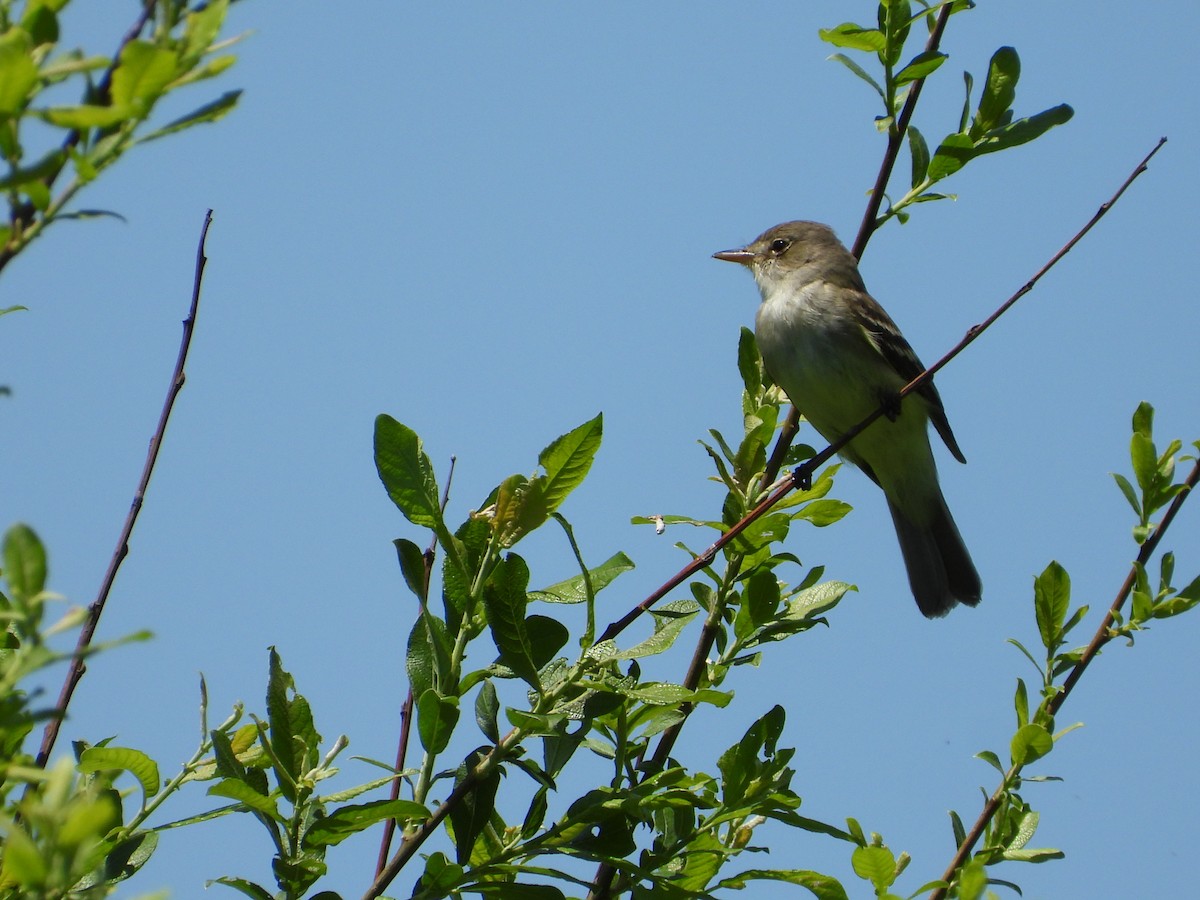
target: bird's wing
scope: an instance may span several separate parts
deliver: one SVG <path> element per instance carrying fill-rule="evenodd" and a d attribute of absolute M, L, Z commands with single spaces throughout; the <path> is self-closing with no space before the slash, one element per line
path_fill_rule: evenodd
<path fill-rule="evenodd" d="M 926 369 L 894 322 L 878 302 L 864 292 L 858 295 L 857 316 L 869 341 L 906 385 Z M 954 457 L 960 462 L 965 463 L 966 459 L 958 445 L 948 421 L 941 398 L 932 380 L 928 378 L 916 392 L 926 401 L 929 416 L 939 434 Z"/>

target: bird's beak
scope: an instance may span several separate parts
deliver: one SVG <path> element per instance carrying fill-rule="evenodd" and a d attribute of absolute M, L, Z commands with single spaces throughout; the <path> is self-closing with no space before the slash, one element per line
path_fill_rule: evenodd
<path fill-rule="evenodd" d="M 738 263 L 743 265 L 750 266 L 755 258 L 753 252 L 745 248 L 740 249 L 720 251 L 713 254 L 713 258 L 720 260 Z"/>

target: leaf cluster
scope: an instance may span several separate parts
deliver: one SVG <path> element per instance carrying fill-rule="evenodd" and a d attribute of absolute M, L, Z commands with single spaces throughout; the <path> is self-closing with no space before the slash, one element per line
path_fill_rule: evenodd
<path fill-rule="evenodd" d="M 234 56 L 223 51 L 233 42 L 218 40 L 231 0 L 190 4 L 184 0 L 164 0 L 149 4 L 154 13 L 149 36 L 127 38 L 114 59 L 60 47 L 60 18 L 71 0 L 28 0 L 18 15 L 11 0 L 0 3 L 0 157 L 3 163 L 0 184 L 9 206 L 8 222 L 0 225 L 0 269 L 54 220 L 116 214 L 87 210 L 67 212 L 65 208 L 78 191 L 135 146 L 221 118 L 236 105 L 241 91 L 230 91 L 151 131 L 145 126 L 162 98 L 190 85 L 218 76 L 236 62 Z M 82 96 L 77 104 L 61 104 L 55 99 L 74 84 Z"/>
<path fill-rule="evenodd" d="M 1020 73 L 1020 59 L 1014 47 L 1000 47 L 992 56 L 979 99 L 972 112 L 973 76 L 964 71 L 965 97 L 957 127 L 940 141 L 931 156 L 928 143 L 919 129 L 907 121 L 901 130 L 901 111 L 915 87 L 943 66 L 948 54 L 931 49 L 918 52 L 901 65 L 912 26 L 922 18 L 932 33 L 937 13 L 945 9 L 950 16 L 974 7 L 963 0 L 948 0 L 914 11 L 909 0 L 883 0 L 878 7 L 878 27 L 870 28 L 849 22 L 819 32 L 821 38 L 836 47 L 874 54 L 881 71 L 878 78 L 841 51 L 830 56 L 872 87 L 883 103 L 884 113 L 876 118 L 876 126 L 897 141 L 906 135 L 911 159 L 911 189 L 889 205 L 875 223 L 876 228 L 894 216 L 903 224 L 909 217 L 907 206 L 955 196 L 930 190 L 979 156 L 1015 147 L 1038 138 L 1052 128 L 1070 120 L 1074 110 L 1064 103 L 1018 119 L 1012 109 Z"/>

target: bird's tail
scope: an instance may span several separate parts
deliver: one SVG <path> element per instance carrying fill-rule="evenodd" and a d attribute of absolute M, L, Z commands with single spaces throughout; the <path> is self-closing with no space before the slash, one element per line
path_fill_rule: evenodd
<path fill-rule="evenodd" d="M 889 506 L 907 571 L 911 589 L 921 612 L 928 618 L 943 616 L 960 602 L 973 607 L 981 600 L 982 587 L 980 578 L 944 499 L 939 490 L 926 524 L 916 524 L 889 499 Z"/>

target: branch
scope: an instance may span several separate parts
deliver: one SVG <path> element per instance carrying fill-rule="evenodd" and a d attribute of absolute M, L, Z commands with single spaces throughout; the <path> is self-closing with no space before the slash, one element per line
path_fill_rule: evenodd
<path fill-rule="evenodd" d="M 936 362 L 908 383 L 896 396 L 891 398 L 815 456 L 803 462 L 790 477 L 775 484 L 766 498 L 697 557 L 627 614 L 609 625 L 601 636 L 600 641 L 612 639 L 677 586 L 701 569 L 711 564 L 718 551 L 765 513 L 794 488 L 810 482 L 814 472 L 902 399 L 918 389 L 988 329 L 1022 297 L 1071 250 L 1114 205 L 1137 177 L 1148 168 L 1148 163 L 1167 140 L 1163 137 L 1130 174 L 1110 199 L 1101 205 L 1089 221 L 1023 285 L 980 324 L 972 326 L 958 343 Z"/>
<path fill-rule="evenodd" d="M 394 768 L 398 776 L 393 780 L 389 799 L 394 800 L 399 799 L 400 783 L 399 773 L 403 771 L 411 732 L 414 698 L 411 682 L 406 697 L 401 709 L 401 725 Z M 375 874 L 377 878 L 382 874 L 387 864 L 390 847 L 397 825 L 397 819 L 391 818 L 386 821 L 377 859 Z M 435 533 L 423 554 L 424 593 L 427 601 L 436 556 L 437 538 Z M 449 472 L 440 505 L 443 514 L 448 504 L 450 491 L 457 458 L 451 455 Z"/>
<path fill-rule="evenodd" d="M 1135 564 L 1131 566 L 1126 578 L 1082 656 L 1072 668 L 1056 696 L 1048 703 L 1047 712 L 1052 719 L 1056 715 L 1090 663 L 1113 637 L 1111 627 L 1135 585 L 1138 568 L 1146 566 L 1176 514 L 1200 480 L 1200 461 L 1198 461 L 1184 481 L 1185 489 L 1176 496 L 1153 533 L 1142 545 Z M 942 877 L 943 881 L 949 884 L 958 870 L 962 867 L 1000 807 L 1014 778 L 1018 777 L 1023 769 L 1022 765 L 1014 765 L 1005 776 L 1002 784 L 989 798 L 978 818 L 964 839 Z M 931 894 L 929 900 L 944 900 L 948 888 L 939 888 Z"/>
<path fill-rule="evenodd" d="M 85 658 L 121 564 L 129 552 L 129 541 L 144 499 L 175 400 L 185 382 L 185 366 L 197 315 L 203 273 L 206 261 L 205 243 L 212 216 L 212 209 L 206 212 L 198 245 L 191 302 L 187 317 L 183 322 L 183 333 L 175 367 L 156 429 L 151 439 L 142 473 L 129 511 L 96 599 L 88 608 L 88 615 L 72 655 L 72 662 L 50 720 L 44 731 L 41 746 L 36 759 L 36 766 L 44 768 L 48 761 L 74 691 L 86 670 Z"/>
<path fill-rule="evenodd" d="M 888 144 L 851 251 L 855 258 L 860 260 L 870 238 L 874 234 L 879 209 L 925 80 L 921 77 L 912 84 L 894 128 L 890 130 Z M 799 426 L 799 414 L 793 405 L 785 420 L 763 475 L 762 489 L 766 490 L 776 479 Z M 947 3 L 941 10 L 925 47 L 925 53 L 937 52 L 953 7 Z"/>

